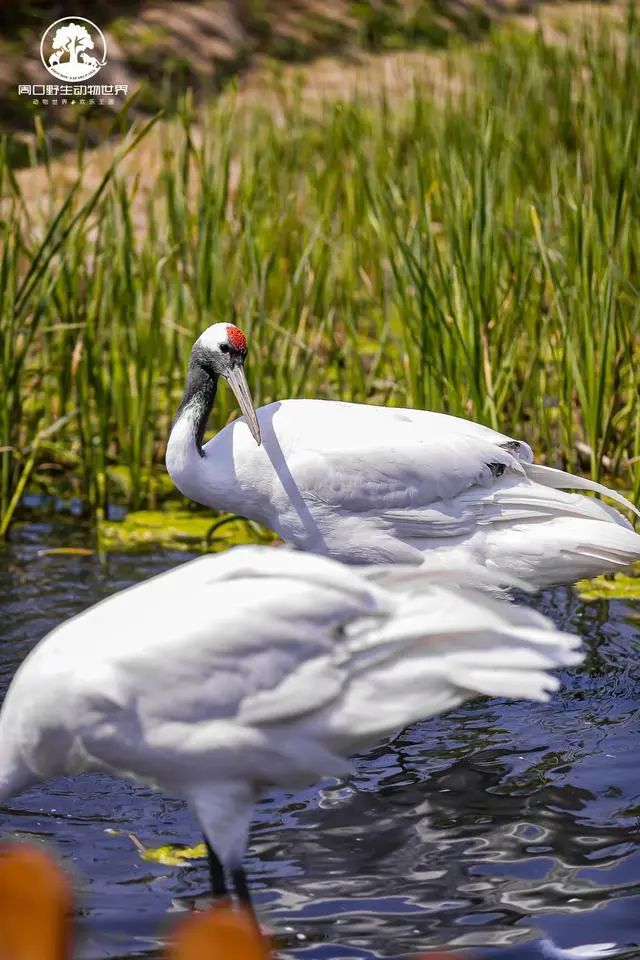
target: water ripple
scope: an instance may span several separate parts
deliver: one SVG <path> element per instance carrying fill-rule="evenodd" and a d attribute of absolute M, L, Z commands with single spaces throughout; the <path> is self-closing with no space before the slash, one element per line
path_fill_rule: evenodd
<path fill-rule="evenodd" d="M 616 960 L 640 955 L 640 781 L 638 774 L 640 666 L 636 605 L 614 601 L 585 605 L 569 590 L 546 591 L 535 603 L 561 626 L 581 633 L 589 649 L 586 667 L 563 673 L 563 690 L 547 705 L 482 700 L 416 725 L 356 760 L 352 778 L 293 793 L 274 792 L 257 807 L 248 865 L 257 902 L 264 907 L 283 960 L 366 960 L 407 956 L 443 946 L 489 958 L 507 955 L 518 960 L 566 955 L 542 944 L 542 937 L 563 948 L 614 941 Z M 79 894 L 80 956 L 85 960 L 158 956 L 159 942 L 172 921 L 171 905 L 201 895 L 208 883 L 204 861 L 173 869 L 140 860 L 127 836 L 107 834 L 107 827 L 136 833 L 147 845 L 199 842 L 197 827 L 182 802 L 103 775 L 63 779 L 32 790 L 0 810 L 1 832 L 53 845 L 74 878 Z M 18 663 L 38 639 L 60 621 L 110 593 L 186 559 L 185 555 L 168 552 L 141 556 L 39 556 L 43 546 L 87 545 L 89 532 L 77 520 L 64 524 L 33 523 L 14 530 L 12 543 L 0 551 L 0 614 L 4 628 L 0 644 L 0 684 L 4 690 Z"/>

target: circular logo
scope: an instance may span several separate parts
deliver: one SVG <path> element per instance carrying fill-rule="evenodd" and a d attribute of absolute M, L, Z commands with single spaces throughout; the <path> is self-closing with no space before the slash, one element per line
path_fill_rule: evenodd
<path fill-rule="evenodd" d="M 85 80 L 95 75 L 106 63 L 106 40 L 101 30 L 91 21 L 83 17 L 63 17 L 50 25 L 42 36 L 40 50 L 42 62 L 49 73 L 59 80 L 74 82 Z"/>

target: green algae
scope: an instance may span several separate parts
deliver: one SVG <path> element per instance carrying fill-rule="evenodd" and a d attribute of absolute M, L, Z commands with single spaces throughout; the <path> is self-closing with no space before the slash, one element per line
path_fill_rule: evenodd
<path fill-rule="evenodd" d="M 108 828 L 105 832 L 111 835 L 120 835 L 127 836 L 134 844 L 141 859 L 148 862 L 155 862 L 167 866 L 182 866 L 190 861 L 206 857 L 207 853 L 205 844 L 201 842 L 192 847 L 180 844 L 167 844 L 156 848 L 146 847 L 135 834 L 115 829 Z"/>
<path fill-rule="evenodd" d="M 609 575 L 601 576 L 592 580 L 582 580 L 575 585 L 581 599 L 585 601 L 592 601 L 604 599 L 640 600 L 640 564 L 636 564 L 634 568 L 636 574 L 622 573 L 617 574 L 612 577 Z"/>
<path fill-rule="evenodd" d="M 103 552 L 118 551 L 136 551 L 158 548 L 186 550 L 219 551 L 238 544 L 257 543 L 270 543 L 276 539 L 275 535 L 253 522 L 234 515 L 220 516 L 212 512 L 192 511 L 182 508 L 167 508 L 160 510 L 147 510 L 130 512 L 121 521 L 103 521 L 99 523 L 98 532 L 100 548 Z"/>
<path fill-rule="evenodd" d="M 76 547 L 58 547 L 54 548 L 48 548 L 39 550 L 37 554 L 38 557 L 51 556 L 92 556 L 95 552 L 93 549 Z"/>

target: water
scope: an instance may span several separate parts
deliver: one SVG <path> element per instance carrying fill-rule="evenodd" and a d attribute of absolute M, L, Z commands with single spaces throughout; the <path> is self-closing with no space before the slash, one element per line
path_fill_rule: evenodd
<path fill-rule="evenodd" d="M 540 938 L 563 947 L 614 941 L 616 958 L 640 956 L 640 729 L 639 607 L 617 601 L 582 604 L 571 591 L 559 589 L 545 593 L 538 603 L 560 625 L 583 635 L 590 653 L 586 665 L 563 675 L 563 690 L 548 705 L 483 700 L 415 726 L 355 762 L 353 779 L 291 794 L 273 793 L 257 809 L 247 867 L 259 909 L 275 934 L 281 957 L 305 960 L 367 960 L 406 957 L 445 946 L 477 957 L 531 959 L 554 953 Z M 48 843 L 72 874 L 79 892 L 80 958 L 159 957 L 159 943 L 175 919 L 171 903 L 203 893 L 208 883 L 203 860 L 175 869 L 141 860 L 128 837 L 106 833 L 107 828 L 135 833 L 147 846 L 200 842 L 197 826 L 181 801 L 101 775 L 62 779 L 31 790 L 0 810 L 0 833 Z M 65 524 L 30 524 L 16 529 L 9 546 L 0 549 L 0 682 L 4 691 L 17 665 L 36 641 L 59 622 L 110 593 L 188 558 L 168 551 L 144 556 L 40 556 L 40 550 L 57 545 L 91 546 L 90 533 L 75 521 Z M 132 624 L 132 644 L 141 625 Z"/>

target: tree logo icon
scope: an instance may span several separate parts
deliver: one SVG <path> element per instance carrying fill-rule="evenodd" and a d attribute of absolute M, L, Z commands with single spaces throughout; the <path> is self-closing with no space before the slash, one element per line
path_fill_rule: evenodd
<path fill-rule="evenodd" d="M 61 18 L 50 25 L 42 36 L 40 47 L 41 58 L 44 66 L 56 79 L 69 82 L 78 82 L 94 76 L 106 63 L 106 40 L 101 30 L 91 21 L 85 18 L 76 16 Z"/>

